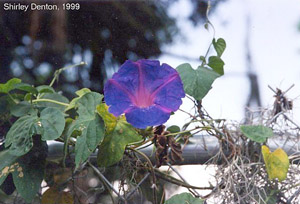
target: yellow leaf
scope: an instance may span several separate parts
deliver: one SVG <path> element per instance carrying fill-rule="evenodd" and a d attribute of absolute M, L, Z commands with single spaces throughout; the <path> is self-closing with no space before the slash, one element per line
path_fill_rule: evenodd
<path fill-rule="evenodd" d="M 112 114 L 108 112 L 108 106 L 104 103 L 101 104 L 97 106 L 97 111 L 100 116 L 101 116 L 104 121 L 106 127 L 106 131 L 108 135 L 115 127 L 117 123 L 117 117 L 116 117 Z"/>
<path fill-rule="evenodd" d="M 289 161 L 288 156 L 285 151 L 280 148 L 277 148 L 274 152 L 270 152 L 269 148 L 267 146 L 263 145 L 262 148 L 262 153 L 264 160 L 269 179 L 270 180 L 276 179 L 277 177 L 280 182 L 286 179 L 288 170 L 289 168 Z"/>
<path fill-rule="evenodd" d="M 47 190 L 46 190 L 42 196 L 41 204 L 73 204 L 74 202 L 72 194 L 69 192 L 63 192 L 65 191 L 59 192 L 58 189 L 55 186 L 51 187 Z"/>

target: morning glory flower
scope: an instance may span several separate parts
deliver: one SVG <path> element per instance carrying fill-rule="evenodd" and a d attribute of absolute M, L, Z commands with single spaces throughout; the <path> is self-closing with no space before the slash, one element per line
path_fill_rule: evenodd
<path fill-rule="evenodd" d="M 161 66 L 159 60 L 149 60 L 143 59 L 136 62 L 129 60 L 127 60 L 113 76 L 113 77 L 106 82 L 104 89 L 104 96 L 106 104 L 109 106 L 109 112 L 116 116 L 118 116 L 124 113 L 127 121 L 135 127 L 143 129 L 149 126 L 161 125 L 169 119 L 170 113 L 176 111 L 182 103 L 182 99 L 185 95 L 182 83 L 178 73 L 174 68 L 166 64 L 162 64 Z"/>

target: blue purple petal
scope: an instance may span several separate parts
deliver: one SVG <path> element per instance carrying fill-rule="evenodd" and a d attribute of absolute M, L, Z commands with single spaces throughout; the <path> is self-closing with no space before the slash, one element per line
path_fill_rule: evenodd
<path fill-rule="evenodd" d="M 132 125 L 137 128 L 143 129 L 147 127 L 148 126 L 154 126 L 159 125 L 164 123 L 169 119 L 170 115 L 170 113 L 164 111 L 158 107 L 154 105 L 146 108 L 141 108 L 135 107 L 125 114 L 126 118 L 127 121 Z"/>
<path fill-rule="evenodd" d="M 125 111 L 133 105 L 130 98 L 130 94 L 120 85 L 115 81 L 113 79 L 109 79 L 111 80 L 108 80 L 104 88 L 105 100 L 106 103 L 109 107 L 109 112 L 115 115 L 116 116 L 118 116 L 125 112 Z"/>
<path fill-rule="evenodd" d="M 166 84 L 162 86 L 157 89 L 157 92 L 154 92 L 155 96 L 155 98 L 154 103 L 170 110 L 171 111 L 169 112 L 178 110 L 178 109 L 182 103 L 181 97 L 182 99 L 185 95 L 184 91 L 183 90 L 181 80 L 179 76 L 177 74 L 173 79 Z"/>
<path fill-rule="evenodd" d="M 137 90 L 139 86 L 139 72 L 138 65 L 135 63 L 129 60 L 127 60 L 113 76 L 112 79 L 114 79 L 119 84 L 125 88 L 132 94 L 134 95 L 134 94 Z"/>
<path fill-rule="evenodd" d="M 136 62 L 136 63 L 140 65 L 142 72 L 142 77 L 144 86 L 151 92 L 155 91 L 158 87 L 165 83 L 173 74 L 178 74 L 176 70 L 164 63 L 161 67 L 158 60 L 140 60 Z"/>

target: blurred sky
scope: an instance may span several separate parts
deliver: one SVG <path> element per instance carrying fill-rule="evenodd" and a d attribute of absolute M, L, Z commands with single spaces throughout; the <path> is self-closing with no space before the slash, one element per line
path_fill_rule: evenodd
<path fill-rule="evenodd" d="M 300 95 L 300 33 L 298 30 L 298 25 L 300 21 L 300 0 L 228 0 L 217 5 L 217 9 L 209 15 L 210 20 L 215 28 L 216 34 L 216 38 L 223 37 L 226 41 L 227 47 L 222 57 L 225 63 L 225 75 L 214 82 L 213 88 L 205 98 L 203 102 L 204 106 L 213 118 L 224 118 L 232 120 L 241 121 L 244 117 L 244 108 L 250 90 L 249 89 L 250 84 L 247 77 L 247 67 L 245 41 L 248 31 L 250 50 L 252 57 L 252 70 L 258 75 L 259 89 L 263 107 L 272 107 L 274 99 L 273 93 L 267 86 L 269 85 L 275 89 L 276 87 L 285 90 L 295 83 L 295 87 L 288 92 L 288 98 L 293 99 Z M 169 14 L 178 19 L 178 24 L 181 33 L 172 45 L 168 45 L 163 48 L 164 52 L 174 53 L 178 55 L 197 59 L 201 55 L 205 55 L 207 49 L 212 39 L 213 34 L 212 29 L 208 32 L 201 23 L 196 27 L 187 19 L 192 10 L 192 5 L 189 0 L 180 0 L 170 8 Z M 195 68 L 200 64 L 196 61 L 190 61 L 165 54 L 160 57 L 160 61 L 167 63 L 174 67 L 187 62 L 191 63 Z M 299 98 L 294 100 L 294 119 L 299 125 L 300 119 L 300 107 Z M 168 121 L 168 125 L 176 124 L 181 125 L 183 121 L 174 116 Z M 192 106 L 189 100 L 185 100 L 182 109 L 189 110 Z M 176 115 L 187 119 L 186 115 L 178 111 Z M 250 29 L 247 25 L 247 18 L 249 18 L 251 23 Z"/>

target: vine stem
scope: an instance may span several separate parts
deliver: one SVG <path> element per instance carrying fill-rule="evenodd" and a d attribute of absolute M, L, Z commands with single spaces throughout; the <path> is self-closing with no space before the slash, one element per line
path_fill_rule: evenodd
<path fill-rule="evenodd" d="M 133 193 L 137 192 L 136 191 L 145 180 L 149 177 L 150 173 L 148 172 L 140 182 L 135 186 L 133 190 L 132 190 L 126 195 L 126 199 L 130 199 L 130 198 L 133 194 Z"/>
<path fill-rule="evenodd" d="M 126 199 L 117 192 L 119 191 L 115 190 L 115 189 L 106 178 L 92 163 L 88 161 L 87 163 L 94 171 L 99 177 L 102 182 L 108 190 L 110 194 L 112 201 L 114 204 L 114 200 L 113 197 L 110 192 L 111 189 L 118 197 L 119 198 L 124 201 L 126 201 Z"/>
<path fill-rule="evenodd" d="M 129 149 L 134 152 L 135 152 L 144 158 L 145 158 L 145 159 L 149 165 L 153 180 L 153 198 L 154 204 L 158 204 L 157 203 L 156 197 L 157 199 L 156 192 L 156 181 L 155 170 L 152 164 L 152 163 L 148 157 L 142 152 L 138 150 L 131 148 L 127 148 Z"/>
<path fill-rule="evenodd" d="M 179 178 L 181 178 L 182 181 L 189 185 L 188 183 L 181 175 L 170 163 L 167 163 L 167 165 L 168 165 L 170 169 L 173 169 L 171 170 L 177 174 Z M 189 191 L 198 197 L 200 197 L 200 195 L 195 189 L 189 188 L 188 189 Z"/>
<path fill-rule="evenodd" d="M 60 105 L 62 105 L 67 107 L 70 105 L 67 103 L 65 103 L 50 99 L 36 99 L 31 101 L 34 103 L 37 102 L 47 102 L 54 103 Z"/>
<path fill-rule="evenodd" d="M 87 63 L 85 62 L 80 62 L 80 63 L 73 65 L 68 66 L 61 68 L 56 71 L 55 70 L 54 77 L 50 83 L 49 86 L 52 87 L 54 83 L 58 78 L 61 72 L 67 69 L 79 66 L 87 65 Z"/>
<path fill-rule="evenodd" d="M 177 185 L 180 186 L 182 186 L 188 188 L 202 190 L 211 190 L 215 188 L 213 186 L 205 187 L 201 187 L 195 186 L 188 184 L 187 183 L 177 179 L 167 174 L 162 172 L 157 169 L 154 169 L 157 177 L 158 177 L 164 180 Z"/>
<path fill-rule="evenodd" d="M 169 136 L 181 134 L 196 130 L 201 129 L 212 129 L 212 127 L 208 126 L 201 126 L 203 127 L 198 127 L 188 130 L 186 130 L 178 132 L 166 134 L 165 136 Z"/>
<path fill-rule="evenodd" d="M 67 69 L 75 67 L 87 65 L 87 63 L 85 62 L 80 62 L 80 63 L 64 67 L 59 69 L 55 71 L 54 76 L 49 85 L 51 88 L 57 79 L 58 81 L 58 78 L 61 73 L 62 72 Z M 44 93 L 40 93 L 37 95 L 37 99 L 39 99 L 42 95 L 43 97 Z"/>
<path fill-rule="evenodd" d="M 127 145 L 129 146 L 133 146 L 134 150 L 135 149 L 140 147 L 142 148 L 139 149 L 141 149 L 145 148 L 151 145 L 154 138 L 155 137 L 150 137 L 152 138 L 147 138 L 149 139 L 142 141 L 144 142 L 138 143 L 140 142 L 136 143 L 131 143 Z M 142 145 L 144 145 L 148 143 L 149 144 L 145 146 Z M 149 143 L 149 142 L 151 142 L 151 143 L 150 143 Z M 141 146 L 143 146 L 143 147 L 141 147 Z"/>
<path fill-rule="evenodd" d="M 17 104 L 17 103 L 10 93 L 7 93 L 7 94 L 12 101 L 16 104 Z"/>
<path fill-rule="evenodd" d="M 208 17 L 211 6 L 211 1 L 209 0 L 208 3 L 207 9 L 206 12 L 206 23 L 207 27 L 205 27 L 208 31 L 208 25 L 210 25 L 212 27 L 213 31 L 213 40 L 215 37 L 215 29 L 213 25 L 210 21 Z M 201 66 L 204 66 L 206 64 L 206 59 L 208 55 L 212 45 L 214 44 L 211 42 L 204 57 L 205 60 L 203 62 L 202 60 Z"/>

